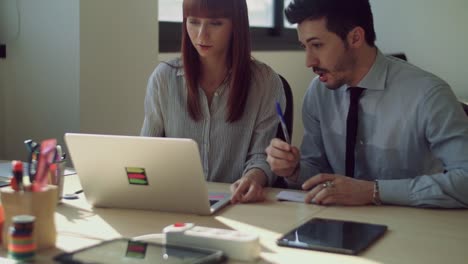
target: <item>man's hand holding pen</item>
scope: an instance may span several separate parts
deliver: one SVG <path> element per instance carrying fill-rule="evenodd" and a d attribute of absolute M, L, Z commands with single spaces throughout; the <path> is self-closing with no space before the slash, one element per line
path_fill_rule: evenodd
<path fill-rule="evenodd" d="M 272 170 L 276 175 L 287 178 L 293 176 L 298 166 L 300 158 L 300 154 L 299 150 L 295 147 L 291 145 L 291 138 L 289 134 L 284 116 L 279 102 L 276 102 L 276 109 L 278 117 L 282 130 L 285 141 L 276 138 L 271 141 L 269 146 L 265 150 L 268 156 L 267 160 Z M 291 181 L 296 179 L 290 178 Z"/>
<path fill-rule="evenodd" d="M 291 177 L 297 169 L 299 165 L 300 157 L 300 152 L 298 148 L 287 143 L 279 139 L 276 138 L 271 141 L 269 146 L 265 149 L 268 156 L 267 160 L 272 170 L 276 175 L 287 178 Z"/>
<path fill-rule="evenodd" d="M 308 191 L 304 202 L 309 203 L 314 203 L 324 205 L 336 204 L 347 205 L 364 205 L 373 203 L 374 182 L 356 179 L 336 174 L 318 174 L 305 181 L 301 186 L 304 191 Z M 268 156 L 267 161 L 275 174 L 286 178 L 290 181 L 296 182 L 299 175 L 295 172 L 299 168 L 300 153 L 298 149 L 279 139 L 273 139 L 270 143 L 266 150 Z"/>

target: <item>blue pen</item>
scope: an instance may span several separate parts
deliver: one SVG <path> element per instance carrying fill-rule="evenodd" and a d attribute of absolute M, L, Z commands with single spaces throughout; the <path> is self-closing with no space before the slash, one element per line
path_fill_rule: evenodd
<path fill-rule="evenodd" d="M 290 144 L 291 144 L 290 138 L 289 135 L 286 124 L 281 107 L 278 101 L 276 103 L 276 108 L 278 116 L 280 120 L 280 123 L 282 128 L 283 134 L 287 143 Z"/>

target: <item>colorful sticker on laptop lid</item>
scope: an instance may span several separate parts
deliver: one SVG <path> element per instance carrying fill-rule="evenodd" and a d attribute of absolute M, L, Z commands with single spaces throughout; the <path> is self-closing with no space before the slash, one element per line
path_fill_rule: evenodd
<path fill-rule="evenodd" d="M 140 259 L 144 259 L 146 256 L 147 247 L 147 243 L 136 241 L 129 241 L 127 245 L 126 257 L 129 258 Z"/>
<path fill-rule="evenodd" d="M 144 168 L 134 167 L 125 167 L 127 175 L 129 182 L 129 184 L 136 185 L 149 185 L 145 170 Z"/>

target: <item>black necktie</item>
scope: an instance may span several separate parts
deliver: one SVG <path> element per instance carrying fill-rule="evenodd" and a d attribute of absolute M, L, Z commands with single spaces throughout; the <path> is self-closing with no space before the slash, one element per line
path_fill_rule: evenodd
<path fill-rule="evenodd" d="M 356 87 L 349 87 L 350 98 L 350 102 L 347 119 L 346 130 L 346 176 L 354 177 L 355 159 L 355 148 L 357 132 L 358 124 L 358 112 L 359 108 L 358 105 L 360 96 L 364 90 L 364 88 Z"/>

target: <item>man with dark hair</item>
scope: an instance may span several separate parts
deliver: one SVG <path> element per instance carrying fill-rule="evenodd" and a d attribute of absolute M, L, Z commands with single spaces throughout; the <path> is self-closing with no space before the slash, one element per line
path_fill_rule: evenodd
<path fill-rule="evenodd" d="M 304 98 L 302 118 L 305 130 L 301 150 L 275 138 L 266 150 L 271 168 L 278 175 L 286 178 L 289 184 L 308 190 L 305 201 L 321 204 L 361 205 L 382 203 L 412 206 L 456 208 L 468 207 L 468 120 L 449 85 L 439 78 L 399 59 L 384 56 L 374 43 L 376 39 L 371 8 L 368 0 L 293 0 L 285 11 L 288 21 L 298 24 L 298 37 L 306 51 L 306 65 L 318 75 L 312 82 Z"/>

